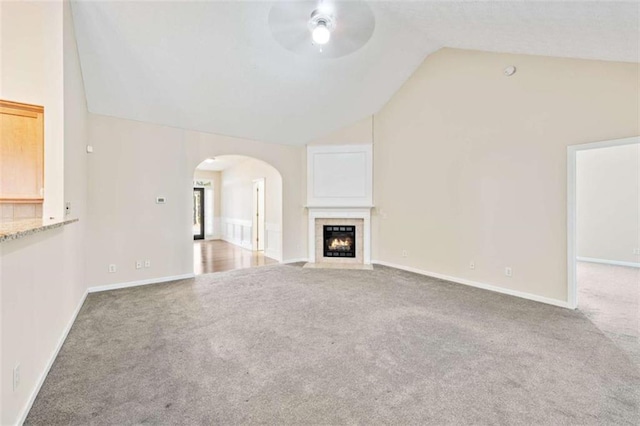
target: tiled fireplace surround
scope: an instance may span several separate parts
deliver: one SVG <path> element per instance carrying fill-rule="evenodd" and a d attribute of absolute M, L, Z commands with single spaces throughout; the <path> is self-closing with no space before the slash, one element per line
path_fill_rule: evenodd
<path fill-rule="evenodd" d="M 309 217 L 309 263 L 354 264 L 368 265 L 371 263 L 370 242 L 370 208 L 309 208 Z M 356 258 L 330 258 L 324 257 L 324 242 L 323 225 L 351 225 L 356 227 Z"/>
<path fill-rule="evenodd" d="M 308 232 L 308 262 L 306 267 L 338 267 L 364 269 L 371 269 L 371 218 L 372 198 L 372 145 L 368 143 L 351 145 L 309 146 L 307 150 L 307 169 L 308 175 L 307 186 Z M 335 225 L 356 226 L 356 256 L 352 258 L 324 257 L 324 225 Z"/>

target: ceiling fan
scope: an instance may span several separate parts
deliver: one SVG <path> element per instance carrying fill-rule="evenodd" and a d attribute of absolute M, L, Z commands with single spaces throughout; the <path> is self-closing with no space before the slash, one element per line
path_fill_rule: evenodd
<path fill-rule="evenodd" d="M 319 56 L 335 58 L 349 54 L 364 46 L 371 37 L 375 27 L 375 17 L 370 7 L 363 1 L 314 0 L 316 1 L 292 1 L 276 2 L 271 9 L 268 20 L 271 31 L 275 39 L 285 48 L 296 53 L 308 56 Z"/>

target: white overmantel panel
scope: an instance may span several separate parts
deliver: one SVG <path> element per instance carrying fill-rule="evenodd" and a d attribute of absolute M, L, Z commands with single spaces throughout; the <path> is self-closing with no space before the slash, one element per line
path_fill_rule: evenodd
<path fill-rule="evenodd" d="M 372 151 L 372 144 L 359 144 L 355 145 L 307 146 L 307 205 L 318 207 L 371 207 L 373 198 Z"/>

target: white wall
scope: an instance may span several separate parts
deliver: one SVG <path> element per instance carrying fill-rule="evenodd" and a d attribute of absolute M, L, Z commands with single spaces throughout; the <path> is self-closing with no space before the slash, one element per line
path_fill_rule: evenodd
<path fill-rule="evenodd" d="M 191 222 L 193 177 L 196 167 L 206 158 L 232 154 L 253 157 L 274 166 L 282 176 L 283 260 L 306 258 L 306 230 L 304 205 L 305 167 L 304 147 L 277 145 L 211 134 L 196 132 L 105 116 L 90 114 L 90 140 L 96 151 L 89 158 L 89 181 L 88 278 L 90 286 L 99 286 L 193 273 L 192 226 Z M 152 267 L 135 270 L 135 260 L 151 260 Z M 167 204 L 155 205 L 155 196 L 167 196 Z M 108 266 L 112 263 L 117 265 L 117 273 L 108 273 Z"/>
<path fill-rule="evenodd" d="M 63 194 L 64 176 L 63 168 L 64 158 L 63 144 L 64 132 L 63 117 L 64 113 L 63 100 L 63 10 L 61 1 L 41 2 L 18 1 L 14 2 L 2 2 L 2 19 L 0 27 L 1 38 L 2 66 L 0 86 L 0 99 L 44 106 L 44 139 L 45 147 L 44 194 L 43 217 L 62 217 L 64 208 Z"/>
<path fill-rule="evenodd" d="M 639 132 L 638 64 L 606 62 L 442 49 L 428 57 L 413 75 L 374 118 L 374 203 L 377 207 L 374 225 L 374 259 L 394 264 L 563 302 L 567 300 L 567 190 L 566 149 L 568 145 L 636 136 Z M 504 77 L 503 68 L 514 64 L 518 71 L 511 77 Z M 512 266 L 513 276 L 508 278 L 504 273 L 505 266 Z M 471 261 L 476 262 L 474 271 L 469 266 Z"/>
<path fill-rule="evenodd" d="M 221 192 L 223 227 L 223 239 L 251 249 L 252 214 L 254 197 L 253 186 L 253 180 L 265 177 L 265 255 L 280 260 L 280 245 L 282 225 L 282 179 L 278 171 L 271 166 L 261 161 L 248 158 L 247 160 L 222 171 Z"/>
<path fill-rule="evenodd" d="M 606 148 L 578 151 L 576 160 L 577 246 L 577 257 L 609 261 L 632 263 L 640 263 L 640 256 L 633 251 L 640 248 L 640 147 L 636 144 Z"/>
<path fill-rule="evenodd" d="M 58 121 L 53 127 L 64 128 L 65 139 L 49 139 L 48 147 L 55 143 L 54 151 L 65 153 L 64 193 L 73 204 L 73 215 L 80 218 L 80 222 L 40 233 L 17 240 L 0 243 L 0 316 L 1 332 L 0 355 L 0 424 L 11 425 L 23 420 L 47 372 L 51 362 L 85 296 L 84 261 L 85 251 L 84 238 L 86 191 L 86 159 L 84 148 L 87 139 L 86 128 L 86 106 L 69 7 L 68 3 L 37 3 L 8 7 L 3 1 L 0 5 L 2 16 L 3 79 L 7 76 L 3 70 L 13 69 L 11 56 L 4 56 L 4 45 L 20 45 L 26 58 L 32 56 L 31 46 L 39 55 L 41 46 L 38 42 L 23 44 L 21 28 L 17 35 L 7 32 L 6 22 L 16 23 L 29 21 L 33 18 L 44 25 L 30 28 L 31 37 L 37 40 L 64 37 L 64 88 L 53 104 L 64 105 L 64 111 L 58 114 Z M 21 383 L 15 393 L 12 388 L 12 372 L 17 363 L 21 368 Z M 33 63 L 27 74 L 35 75 L 48 69 L 46 60 L 42 63 Z M 17 100 L 25 100 L 15 87 L 12 92 Z M 62 59 L 62 44 L 56 52 Z M 64 27 L 58 25 L 58 19 L 63 19 Z M 56 56 L 51 51 L 46 57 Z M 58 65 L 55 58 L 53 68 Z M 32 86 L 25 91 L 33 91 Z"/>

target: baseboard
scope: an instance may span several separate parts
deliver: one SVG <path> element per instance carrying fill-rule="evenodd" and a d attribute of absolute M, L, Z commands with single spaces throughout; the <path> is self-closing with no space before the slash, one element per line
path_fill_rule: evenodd
<path fill-rule="evenodd" d="M 224 241 L 237 246 L 248 250 L 252 250 L 252 246 L 250 241 L 244 240 L 238 240 L 232 239 L 224 236 L 220 238 Z"/>
<path fill-rule="evenodd" d="M 278 250 L 273 250 L 265 249 L 264 254 L 264 256 L 272 259 L 280 261 L 279 256 L 280 258 L 280 254 L 276 251 Z"/>
<path fill-rule="evenodd" d="M 194 278 L 196 274 L 191 273 L 189 274 L 185 274 L 173 276 L 169 276 L 129 282 L 120 283 L 98 286 L 89 287 L 88 292 L 91 293 L 106 291 L 139 286 L 162 283 L 172 281 Z"/>
<path fill-rule="evenodd" d="M 383 261 L 372 261 L 372 263 L 423 275 L 448 281 L 469 286 L 491 291 L 543 303 L 564 308 L 569 308 L 568 302 L 559 300 L 536 295 L 509 289 L 497 286 L 445 275 L 428 271 L 421 270 L 416 268 L 405 266 Z"/>
<path fill-rule="evenodd" d="M 623 266 L 636 268 L 640 268 L 640 263 L 621 261 L 594 258 L 582 257 L 577 257 L 575 260 L 585 262 L 605 264 L 617 266 Z"/>
<path fill-rule="evenodd" d="M 298 259 L 292 259 L 284 260 L 280 261 L 280 264 L 289 264 L 303 262 L 308 262 L 308 258 L 300 258 Z"/>
<path fill-rule="evenodd" d="M 26 405 L 18 418 L 17 426 L 22 426 L 26 419 L 44 382 L 68 335 L 85 301 L 89 291 L 85 291 L 85 292 L 63 331 L 61 336 L 44 370 L 37 381 L 36 385 L 29 398 Z"/>

